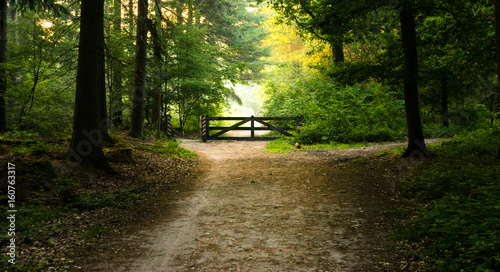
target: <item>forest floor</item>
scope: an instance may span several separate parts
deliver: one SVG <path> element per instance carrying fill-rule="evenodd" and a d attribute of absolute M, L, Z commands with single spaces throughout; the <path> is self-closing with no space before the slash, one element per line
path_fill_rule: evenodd
<path fill-rule="evenodd" d="M 418 161 L 402 163 L 400 159 L 380 151 L 386 148 L 390 149 L 405 144 L 378 145 L 354 149 L 317 149 L 295 150 L 288 153 L 270 153 L 265 150 L 265 142 L 239 142 L 213 141 L 206 143 L 190 140 L 183 140 L 182 146 L 200 155 L 197 170 L 183 184 L 177 184 L 175 194 L 166 194 L 162 201 L 168 204 L 151 223 L 143 222 L 125 235 L 102 241 L 97 250 L 84 253 L 76 264 L 81 265 L 81 271 L 401 271 L 408 264 L 404 255 L 404 245 L 397 244 L 390 237 L 392 231 L 401 218 L 395 215 L 402 205 L 409 205 L 397 197 L 398 179 L 408 174 Z"/>

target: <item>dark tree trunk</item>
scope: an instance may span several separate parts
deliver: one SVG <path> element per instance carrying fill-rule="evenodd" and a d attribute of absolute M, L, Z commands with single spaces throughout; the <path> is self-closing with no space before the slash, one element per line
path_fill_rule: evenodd
<path fill-rule="evenodd" d="M 100 56 L 99 65 L 100 63 L 98 80 L 99 88 L 99 112 L 100 116 L 99 118 L 100 126 L 103 136 L 103 140 L 107 142 L 114 143 L 114 140 L 109 136 L 108 129 L 109 122 L 108 118 L 107 109 L 106 84 L 106 77 L 105 54 L 103 50 L 103 54 Z M 106 13 L 108 13 L 107 7 L 105 5 Z M 103 27 L 104 30 L 104 24 Z"/>
<path fill-rule="evenodd" d="M 101 124 L 101 130 L 103 134 L 103 140 L 110 143 L 116 143 L 110 136 L 108 132 L 109 122 L 107 112 L 106 86 L 105 77 L 105 56 L 103 52 L 101 62 L 101 66 L 99 72 L 98 82 L 99 86 L 99 113 L 100 115 L 99 120 Z"/>
<path fill-rule="evenodd" d="M 7 62 L 7 0 L 0 0 L 0 66 Z M 5 97 L 7 86 L 7 73 L 5 69 L 0 69 L 0 132 L 5 132 L 7 128 L 6 115 L 6 102 Z"/>
<path fill-rule="evenodd" d="M 67 160 L 76 166 L 82 163 L 94 165 L 96 168 L 105 170 L 109 172 L 114 172 L 106 159 L 102 150 L 102 144 L 104 132 L 100 111 L 102 69 L 104 61 L 104 29 L 103 25 L 104 5 L 104 0 L 83 0 L 81 3 L 81 9 L 79 49 L 76 84 L 76 93 L 72 139 L 67 155 Z"/>
<path fill-rule="evenodd" d="M 495 0 L 494 3 L 495 24 L 496 47 L 496 52 L 497 72 L 498 77 L 500 80 L 500 0 Z M 497 96 L 499 96 L 500 98 L 500 84 L 498 84 L 497 89 Z M 500 146 L 498 151 L 497 158 L 498 159 L 500 159 Z M 500 139 L 497 139 L 499 143 L 500 143 Z"/>
<path fill-rule="evenodd" d="M 116 127 L 122 125 L 123 121 L 122 117 L 123 113 L 122 106 L 123 108 L 122 97 L 122 69 L 121 64 L 119 60 L 112 60 L 113 79 L 112 86 L 113 88 L 111 98 L 111 107 L 112 111 L 110 112 L 112 119 L 112 125 Z M 115 34 L 121 37 L 121 22 L 122 24 L 121 15 L 122 17 L 121 10 L 122 6 L 120 0 L 114 0 L 113 15 L 113 30 Z M 121 57 L 121 52 L 117 55 Z"/>
<path fill-rule="evenodd" d="M 442 123 L 444 127 L 448 127 L 449 126 L 449 122 L 448 115 L 449 114 L 448 107 L 448 77 L 446 72 L 443 72 L 441 76 L 441 93 L 442 97 L 441 101 L 441 105 L 442 113 L 441 111 L 442 117 Z"/>
<path fill-rule="evenodd" d="M 10 19 L 9 25 L 14 26 L 14 29 L 11 30 L 13 41 L 14 46 L 19 46 L 18 39 L 18 29 L 17 24 L 18 16 L 18 12 L 16 4 L 17 4 L 17 0 L 10 0 L 10 5 L 9 3 L 8 11 Z M 19 76 L 19 72 L 15 73 L 14 74 L 12 79 L 17 80 L 16 76 Z"/>
<path fill-rule="evenodd" d="M 403 157 L 425 156 L 429 156 L 430 152 L 426 149 L 421 122 L 418 100 L 418 61 L 416 35 L 415 24 L 413 15 L 412 0 L 403 0 L 400 12 L 401 31 L 404 55 L 404 84 L 405 106 L 407 123 L 408 139 L 409 140 L 407 149 L 403 155 Z"/>
<path fill-rule="evenodd" d="M 157 71 L 156 75 L 153 79 L 154 92 L 153 94 L 152 115 L 151 117 L 152 123 L 157 123 L 160 117 L 162 100 L 161 97 L 163 79 L 162 74 L 162 67 L 163 63 L 162 56 L 163 56 L 162 49 L 160 34 L 162 32 L 161 25 L 161 21 L 162 19 L 158 11 L 155 20 L 156 18 L 156 23 L 152 27 L 151 34 L 153 46 L 153 53 L 155 66 L 155 70 Z M 161 5 L 157 8 L 161 11 Z M 157 29 L 158 25 L 160 29 Z"/>
<path fill-rule="evenodd" d="M 144 112 L 145 87 L 146 63 L 146 55 L 148 23 L 148 0 L 139 0 L 138 3 L 137 31 L 136 40 L 135 72 L 134 81 L 134 94 L 131 118 L 131 123 L 129 135 L 135 138 L 143 138 Z"/>
<path fill-rule="evenodd" d="M 339 63 L 344 62 L 344 55 L 343 48 L 343 44 L 341 41 L 340 43 L 333 45 L 332 43 L 332 51 L 335 63 Z"/>

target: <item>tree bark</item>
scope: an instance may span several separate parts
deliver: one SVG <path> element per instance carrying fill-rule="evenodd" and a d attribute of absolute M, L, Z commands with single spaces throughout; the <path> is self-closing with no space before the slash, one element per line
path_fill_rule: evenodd
<path fill-rule="evenodd" d="M 112 125 L 116 127 L 122 125 L 123 121 L 122 117 L 123 113 L 122 106 L 123 108 L 122 97 L 122 68 L 121 64 L 119 60 L 114 59 L 112 62 L 113 79 L 112 86 L 113 87 L 111 97 L 111 107 L 112 111 L 110 112 L 112 121 Z M 117 36 L 121 37 L 121 32 L 122 30 L 121 25 L 122 21 L 121 17 L 122 15 L 121 10 L 122 6 L 120 0 L 114 0 L 113 15 L 113 31 Z M 121 52 L 117 55 L 121 57 Z"/>
<path fill-rule="evenodd" d="M 495 26 L 496 48 L 496 53 L 497 73 L 498 81 L 500 81 L 500 4 L 500 0 L 495 0 L 494 3 Z M 497 86 L 497 96 L 500 97 L 500 82 L 499 82 Z M 497 156 L 497 160 L 500 160 L 500 146 L 498 152 Z M 499 136 L 498 142 L 500 143 L 500 138 Z"/>
<path fill-rule="evenodd" d="M 9 25 L 14 26 L 14 29 L 10 30 L 13 32 L 11 32 L 14 46 L 19 46 L 18 35 L 18 29 L 17 24 L 18 16 L 18 12 L 16 4 L 17 4 L 17 0 L 10 0 L 9 9 L 8 7 L 9 11 L 8 11 L 10 19 Z"/>
<path fill-rule="evenodd" d="M 101 71 L 104 64 L 104 28 L 103 24 L 104 8 L 104 0 L 82 0 L 81 7 L 80 33 L 76 85 L 76 92 L 72 139 L 68 152 L 66 157 L 70 165 L 77 166 L 80 164 L 92 164 L 97 168 L 110 172 L 114 172 L 106 159 L 102 150 L 102 144 L 104 132 L 100 111 L 101 78 L 102 76 Z"/>
<path fill-rule="evenodd" d="M 101 123 L 101 129 L 103 136 L 103 141 L 111 143 L 115 142 L 109 135 L 108 131 L 109 123 L 107 111 L 106 78 L 105 54 L 103 50 L 103 54 L 99 57 L 101 58 L 99 62 L 100 63 L 99 72 L 98 82 L 99 86 L 99 111 L 100 115 L 99 120 Z M 109 6 L 105 4 L 103 13 L 109 14 Z M 104 21 L 103 23 L 103 30 L 104 28 Z"/>
<path fill-rule="evenodd" d="M 98 82 L 99 86 L 99 111 L 100 115 L 99 120 L 101 123 L 101 128 L 103 135 L 103 140 L 109 143 L 115 143 L 115 141 L 110 137 L 108 129 L 109 127 L 109 123 L 107 111 L 107 101 L 106 92 L 105 61 L 105 57 L 104 52 L 100 59 L 101 65 L 99 72 Z"/>
<path fill-rule="evenodd" d="M 335 63 L 343 63 L 345 59 L 344 56 L 343 48 L 343 44 L 341 41 L 340 43 L 333 45 L 332 43 L 332 51 Z"/>
<path fill-rule="evenodd" d="M 138 3 L 137 31 L 136 40 L 135 72 L 134 81 L 134 95 L 132 109 L 130 130 L 129 135 L 135 138 L 143 138 L 144 112 L 145 86 L 146 78 L 145 80 L 146 70 L 146 55 L 148 23 L 148 0 L 139 0 Z"/>
<path fill-rule="evenodd" d="M 134 8 L 134 4 L 135 0 L 129 0 L 128 5 L 128 17 L 129 29 L 130 35 L 133 35 L 135 29 L 134 24 L 135 26 L 134 17 L 134 11 L 133 13 Z"/>
<path fill-rule="evenodd" d="M 162 4 L 158 3 L 158 9 L 155 20 L 156 23 L 151 25 L 151 35 L 153 46 L 153 52 L 156 75 L 153 79 L 154 93 L 153 92 L 154 99 L 152 107 L 152 115 L 151 117 L 152 123 L 157 123 L 161 114 L 161 106 L 163 102 L 160 95 L 162 91 L 163 78 L 162 73 L 163 68 L 163 64 L 162 41 L 160 35 L 163 30 L 161 24 L 162 19 L 161 15 L 158 11 L 160 11 L 161 11 L 161 5 Z"/>
<path fill-rule="evenodd" d="M 418 60 L 416 36 L 415 24 L 413 14 L 412 0 L 403 0 L 400 12 L 401 31 L 404 55 L 404 86 L 405 106 L 407 123 L 408 147 L 402 157 L 430 156 L 430 152 L 426 149 L 421 122 L 418 100 Z"/>
<path fill-rule="evenodd" d="M 7 0 L 0 0 L 0 66 L 7 62 Z M 0 71 L 0 132 L 5 132 L 7 128 L 6 113 L 6 102 L 5 97 L 7 86 L 7 73 L 5 69 L 1 68 Z"/>

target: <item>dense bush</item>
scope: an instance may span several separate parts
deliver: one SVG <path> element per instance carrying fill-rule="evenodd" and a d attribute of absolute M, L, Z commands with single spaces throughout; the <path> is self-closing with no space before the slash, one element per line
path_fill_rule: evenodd
<path fill-rule="evenodd" d="M 351 86 L 342 87 L 333 83 L 332 80 L 313 71 L 306 73 L 291 70 L 287 82 L 283 82 L 283 75 L 278 79 L 268 82 L 265 90 L 269 98 L 265 107 L 266 115 L 275 116 L 293 116 L 302 115 L 306 120 L 295 136 L 295 140 L 304 143 L 326 143 L 331 142 L 346 143 L 367 141 L 371 142 L 386 141 L 402 139 L 406 132 L 406 127 L 404 111 L 404 103 L 399 94 L 391 91 L 380 83 L 372 82 Z"/>

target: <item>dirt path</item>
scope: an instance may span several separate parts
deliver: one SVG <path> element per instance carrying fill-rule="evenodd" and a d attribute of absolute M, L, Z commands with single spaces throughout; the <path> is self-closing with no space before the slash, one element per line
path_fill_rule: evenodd
<path fill-rule="evenodd" d="M 384 147 L 347 150 L 312 151 L 308 150 L 286 154 L 269 154 L 264 150 L 265 142 L 216 142 L 202 143 L 194 141 L 185 141 L 183 146 L 201 155 L 204 174 L 199 177 L 193 191 L 170 202 L 174 214 L 153 229 L 143 233 L 144 241 L 140 249 L 142 253 L 135 259 L 121 260 L 115 271 L 398 271 L 399 265 L 387 243 L 388 231 L 386 210 L 392 203 L 385 190 L 387 183 L 380 173 L 384 165 L 364 167 L 363 160 L 348 159 L 380 150 Z"/>

